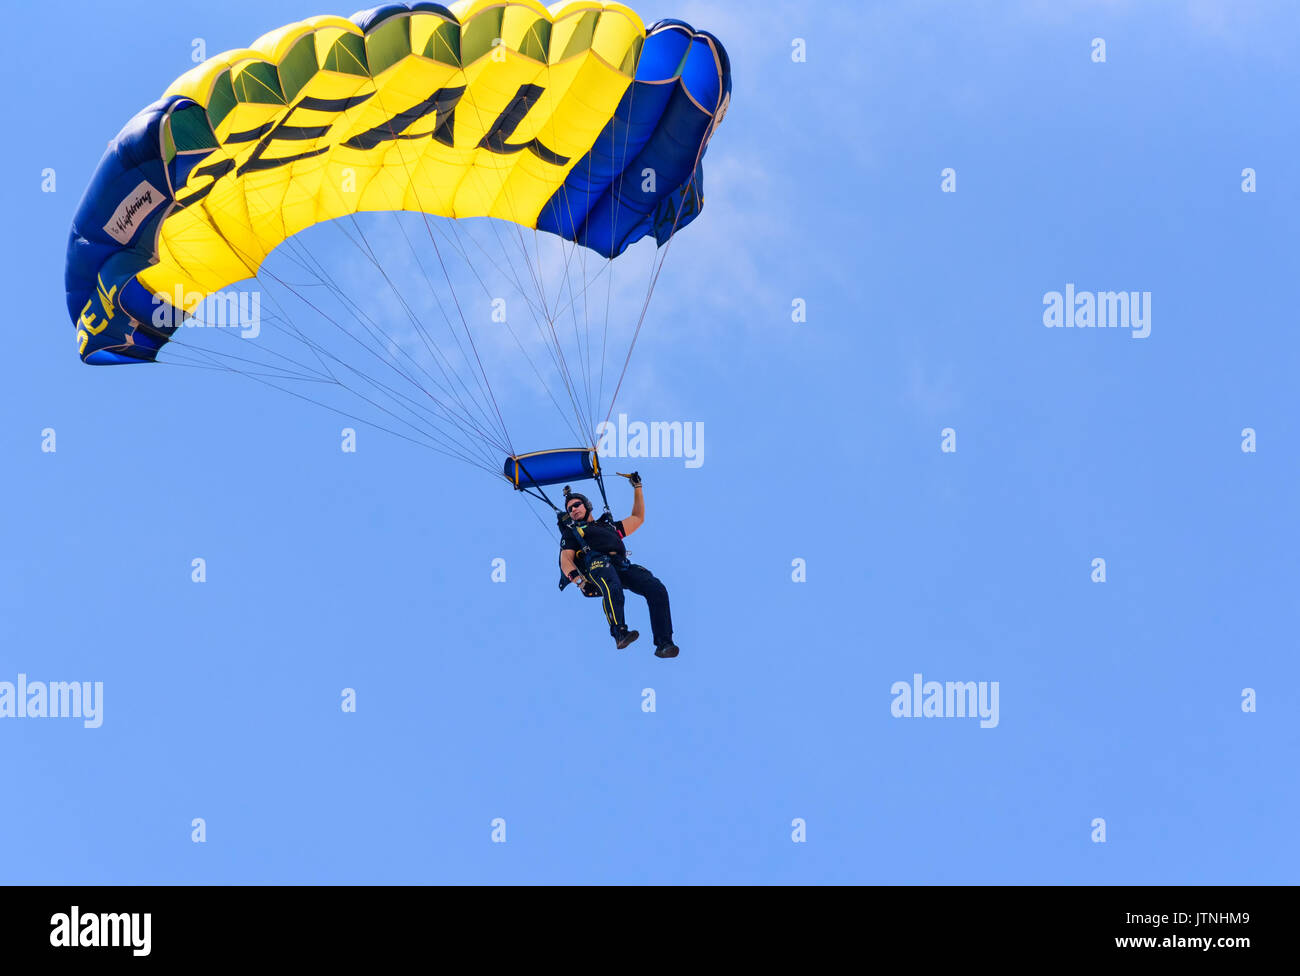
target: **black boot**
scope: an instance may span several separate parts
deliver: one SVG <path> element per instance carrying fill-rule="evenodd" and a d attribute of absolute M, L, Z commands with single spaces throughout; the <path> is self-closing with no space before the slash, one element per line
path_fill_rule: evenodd
<path fill-rule="evenodd" d="M 655 650 L 655 656 L 662 658 L 675 658 L 679 653 L 679 648 L 670 640 L 662 644 L 657 646 Z"/>
<path fill-rule="evenodd" d="M 616 647 L 621 650 L 625 648 L 638 639 L 640 633 L 634 630 L 628 630 L 625 626 L 613 635 L 616 643 Z"/>

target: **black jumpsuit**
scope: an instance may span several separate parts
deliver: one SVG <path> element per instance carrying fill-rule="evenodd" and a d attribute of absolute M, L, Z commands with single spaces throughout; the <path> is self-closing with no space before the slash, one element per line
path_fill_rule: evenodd
<path fill-rule="evenodd" d="M 673 636 L 668 593 L 665 586 L 645 567 L 631 563 L 626 557 L 623 524 L 610 518 L 607 513 L 599 519 L 577 524 L 592 555 L 587 561 L 574 530 L 566 526 L 561 531 L 561 548 L 573 552 L 577 566 L 601 591 L 601 604 L 610 626 L 611 635 L 616 635 L 627 629 L 623 591 L 627 590 L 645 597 L 650 613 L 653 639 L 656 647 L 672 642 Z"/>

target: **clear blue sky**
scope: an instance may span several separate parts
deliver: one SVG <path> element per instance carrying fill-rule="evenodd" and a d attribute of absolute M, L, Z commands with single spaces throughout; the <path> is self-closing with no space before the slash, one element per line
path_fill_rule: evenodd
<path fill-rule="evenodd" d="M 1299 11 L 1286 2 L 790 4 L 641 3 L 645 20 L 674 15 L 721 36 L 733 59 L 734 102 L 706 158 L 705 214 L 675 242 L 617 408 L 633 419 L 702 422 L 705 461 L 641 460 L 650 516 L 632 551 L 670 586 L 680 658 L 656 660 L 647 640 L 616 652 L 593 601 L 555 591 L 555 543 L 512 492 L 471 468 L 367 429 L 355 455 L 339 451 L 339 417 L 235 376 L 160 367 L 89 368 L 78 361 L 63 301 L 63 255 L 71 215 L 107 139 L 188 66 L 192 38 L 218 53 L 313 12 L 352 13 L 305 0 L 108 6 L 72 0 L 52 24 L 28 24 L 5 58 L 8 365 L 0 393 L 0 680 L 103 681 L 104 721 L 96 730 L 72 720 L 0 719 L 4 883 L 535 882 L 1296 883 L 1300 876 L 1295 595 L 1298 341 L 1290 308 L 1300 217 L 1296 158 Z M 1042 296 L 1071 282 L 1080 290 L 1152 292 L 1152 334 L 1043 328 Z M 1001 721 L 892 718 L 890 686 L 919 672 L 936 681 L 998 681 Z M 503 394 L 537 448 L 569 443 L 520 392 Z M 207 560 L 208 583 L 190 582 L 192 558 Z M 341 689 L 356 688 L 358 712 L 340 712 Z M 648 630 L 644 602 L 631 596 L 632 623 Z M 942 428 L 957 430 L 957 453 L 940 452 Z M 1258 431 L 1258 452 L 1242 453 L 1242 428 Z M 939 192 L 943 168 L 956 170 L 957 193 Z M 1242 713 L 1242 689 L 1257 690 L 1258 712 Z M 1258 192 L 1241 193 L 1242 169 L 1258 173 Z M 202 817 L 208 842 L 191 843 L 190 820 Z M 1107 63 L 1090 60 L 1092 38 L 1105 38 Z M 791 322 L 792 299 L 806 299 L 807 323 Z M 807 39 L 807 62 L 791 61 L 792 39 Z M 496 817 L 507 821 L 507 844 L 490 842 Z M 631 501 L 623 483 L 612 486 L 618 515 Z M 57 431 L 57 453 L 40 451 L 45 427 Z M 791 842 L 793 819 L 806 820 L 807 843 Z"/>

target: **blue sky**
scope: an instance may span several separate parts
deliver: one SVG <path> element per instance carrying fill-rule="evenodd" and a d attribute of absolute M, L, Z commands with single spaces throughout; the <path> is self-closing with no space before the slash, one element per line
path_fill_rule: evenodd
<path fill-rule="evenodd" d="M 327 7 L 290 0 L 205 4 L 64 4 L 58 30 L 32 29 L 4 62 L 12 139 L 0 163 L 12 225 L 4 266 L 16 348 L 1 393 L 0 681 L 103 681 L 103 725 L 67 719 L 0 719 L 0 751 L 11 797 L 0 812 L 4 882 L 112 884 L 499 882 L 1294 883 L 1299 879 L 1295 628 L 1298 343 L 1283 301 L 1295 273 L 1297 10 L 1287 3 L 770 4 L 642 3 L 645 20 L 674 15 L 719 35 L 733 59 L 733 104 L 705 159 L 705 213 L 675 240 L 616 407 L 631 419 L 703 424 L 704 464 L 641 458 L 649 517 L 630 547 L 670 587 L 680 658 L 656 660 L 647 639 L 616 652 L 594 603 L 555 589 L 555 541 L 511 490 L 471 467 L 363 427 L 355 454 L 340 451 L 340 417 L 236 376 L 167 367 L 89 368 L 78 362 L 61 280 L 69 221 L 106 140 L 185 69 L 196 36 L 215 54 Z M 1151 292 L 1152 331 L 1044 329 L 1043 296 L 1070 283 L 1080 290 Z M 891 687 L 919 672 L 928 680 L 998 682 L 999 720 L 893 717 Z M 569 444 L 559 416 L 507 367 L 500 391 L 519 450 Z M 649 630 L 643 601 L 630 596 L 632 623 Z M 618 516 L 631 502 L 622 482 L 610 486 Z M 193 558 L 207 560 L 207 583 L 190 582 Z M 341 689 L 356 689 L 357 712 L 340 711 Z M 940 451 L 942 429 L 956 430 L 957 452 Z M 507 843 L 492 843 L 492 820 L 505 818 Z M 190 841 L 193 818 L 206 820 L 206 843 Z M 955 169 L 957 192 L 940 192 L 944 168 Z M 806 300 L 807 322 L 791 322 L 793 299 Z M 57 452 L 41 452 L 43 429 L 56 430 Z"/>

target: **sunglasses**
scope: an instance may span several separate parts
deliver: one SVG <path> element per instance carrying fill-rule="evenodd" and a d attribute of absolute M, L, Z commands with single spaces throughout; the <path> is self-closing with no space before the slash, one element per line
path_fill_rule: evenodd
<path fill-rule="evenodd" d="M 573 511 L 580 507 L 585 507 L 581 501 L 576 501 L 571 503 L 567 507 L 567 511 Z"/>

